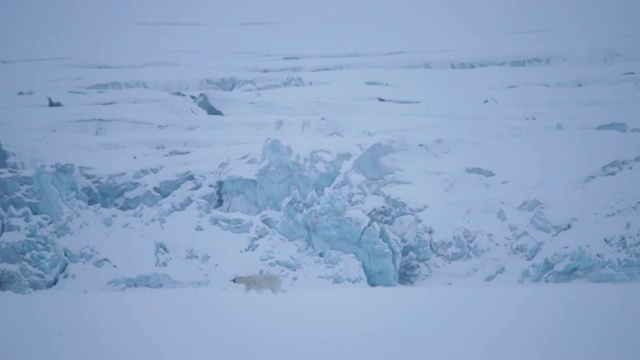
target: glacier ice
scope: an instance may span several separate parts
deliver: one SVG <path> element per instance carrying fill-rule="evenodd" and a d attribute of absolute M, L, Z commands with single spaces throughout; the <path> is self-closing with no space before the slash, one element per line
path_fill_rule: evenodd
<path fill-rule="evenodd" d="M 302 240 L 319 252 L 335 250 L 354 255 L 360 260 L 370 285 L 395 285 L 398 281 L 399 253 L 384 226 L 376 222 L 381 215 L 373 211 L 370 216 L 354 208 L 346 199 L 328 190 L 340 173 L 343 163 L 351 156 L 346 154 L 333 155 L 325 151 L 314 151 L 305 159 L 300 159 L 278 140 L 270 139 L 263 146 L 263 165 L 254 179 L 238 178 L 229 178 L 219 181 L 216 186 L 216 209 L 231 213 L 238 212 L 248 215 L 260 215 L 260 223 L 291 241 Z M 390 147 L 376 144 L 357 161 L 355 167 L 374 180 L 381 179 L 380 173 L 388 172 L 378 162 L 380 157 L 391 152 Z M 211 218 L 212 224 L 234 232 L 248 232 L 251 224 L 244 221 L 215 216 Z M 291 264 L 281 263 L 286 269 Z"/>
<path fill-rule="evenodd" d="M 49 167 L 40 166 L 29 176 L 27 170 L 13 170 L 0 176 L 0 260 L 1 278 L 0 289 L 23 293 L 29 291 L 46 289 L 56 285 L 60 279 L 67 276 L 66 270 L 70 265 L 92 261 L 92 265 L 99 268 L 111 262 L 108 258 L 97 257 L 94 250 L 82 248 L 78 254 L 57 244 L 57 239 L 67 236 L 72 230 L 71 225 L 78 217 L 79 212 L 87 211 L 87 207 L 96 207 L 121 211 L 127 211 L 145 205 L 149 207 L 155 205 L 163 197 L 152 190 L 151 186 L 129 181 L 119 183 L 116 177 L 99 178 L 87 173 L 87 169 L 68 164 L 57 164 Z M 159 183 L 160 194 L 167 195 L 186 183 L 193 180 L 193 176 L 188 174 Z M 183 209 L 189 199 L 185 199 L 176 206 L 178 210 Z M 103 220 L 105 226 L 111 226 L 113 219 L 108 217 Z"/>
<path fill-rule="evenodd" d="M 398 283 L 402 285 L 411 285 L 415 283 L 415 279 L 421 274 L 421 268 L 420 263 L 417 257 L 414 253 L 406 253 L 406 255 L 402 257 L 402 259 L 399 265 L 399 270 Z"/>
<path fill-rule="evenodd" d="M 259 214 L 260 208 L 258 204 L 257 187 L 257 182 L 252 179 L 237 178 L 233 177 L 216 183 L 216 197 L 210 201 L 215 208 L 227 212 L 239 212 L 251 215 Z"/>
<path fill-rule="evenodd" d="M 482 257 L 496 246 L 494 235 L 464 227 L 437 232 L 417 215 L 422 209 L 411 208 L 404 202 L 385 193 L 386 187 L 394 183 L 394 170 L 385 164 L 384 157 L 398 151 L 390 143 L 375 143 L 356 154 L 316 150 L 302 157 L 276 139 L 268 139 L 264 144 L 254 177 L 222 176 L 220 170 L 209 176 L 187 172 L 159 178 L 159 168 L 141 169 L 130 175 L 96 176 L 89 169 L 66 164 L 39 167 L 34 170 L 4 169 L 0 181 L 0 290 L 24 292 L 49 288 L 67 276 L 68 269 L 79 264 L 89 264 L 97 268 L 111 268 L 111 260 L 88 247 L 73 251 L 58 245 L 58 240 L 70 234 L 81 211 L 95 211 L 105 228 L 112 227 L 118 217 L 143 216 L 161 227 L 166 218 L 191 206 L 198 211 L 198 219 L 193 225 L 196 231 L 205 231 L 204 224 L 230 232 L 245 235 L 249 244 L 245 251 L 255 251 L 261 242 L 277 236 L 298 244 L 298 251 L 318 258 L 329 269 L 339 269 L 343 255 L 351 257 L 360 264 L 367 283 L 372 286 L 391 286 L 397 284 L 411 284 L 447 264 Z M 628 226 L 626 236 L 604 239 L 611 251 L 609 255 L 581 250 L 550 255 L 545 242 L 570 229 L 573 221 L 555 223 L 547 218 L 542 201 L 534 198 L 512 207 L 504 204 L 494 210 L 497 227 L 502 225 L 506 240 L 501 243 L 509 253 L 528 263 L 519 281 L 538 282 L 563 282 L 584 279 L 592 282 L 640 280 L 640 235 Z M 177 283 L 165 274 L 130 276 L 111 281 L 116 288 L 189 286 L 196 283 Z M 158 240 L 152 249 L 156 267 L 171 269 L 177 257 L 169 243 Z M 294 272 L 304 270 L 305 264 L 298 257 L 258 256 L 265 264 Z M 184 258 L 205 263 L 211 256 L 192 249 Z M 360 281 L 337 273 L 323 275 L 333 283 Z M 617 171 L 633 162 L 619 162 L 604 166 L 602 172 Z M 499 263 L 495 270 L 482 278 L 489 282 L 505 271 Z M 364 200 L 376 198 L 375 206 Z"/>
<path fill-rule="evenodd" d="M 605 239 L 606 244 L 613 249 L 615 253 L 629 255 L 623 258 L 613 259 L 604 257 L 601 253 L 592 253 L 582 248 L 566 253 L 557 253 L 545 258 L 540 262 L 536 262 L 522 272 L 520 281 L 563 283 L 582 279 L 592 282 L 620 282 L 637 281 L 640 277 L 640 231 L 631 238 L 622 235 L 618 237 L 618 241 L 609 241 L 613 239 Z"/>
<path fill-rule="evenodd" d="M 90 85 L 84 88 L 91 90 L 104 91 L 108 90 L 147 89 L 167 92 L 172 95 L 185 97 L 188 96 L 195 100 L 196 96 L 185 94 L 185 92 L 224 91 L 258 91 L 281 88 L 292 87 L 300 87 L 309 85 L 299 76 L 288 76 L 283 79 L 275 79 L 271 77 L 258 79 L 242 79 L 235 77 L 226 77 L 214 79 L 208 78 L 203 79 L 183 80 L 127 81 L 115 81 Z M 266 69 L 264 73 L 269 72 Z"/>
<path fill-rule="evenodd" d="M 21 241 L 10 243 L 6 243 L 0 242 L 0 264 L 5 264 L 14 265 L 15 270 L 0 269 L 2 276 L 0 276 L 0 289 L 22 293 L 32 290 L 40 290 L 49 288 L 57 284 L 57 283 L 64 274 L 69 262 L 65 256 L 63 250 L 50 242 L 45 240 L 26 239 Z"/>
<path fill-rule="evenodd" d="M 0 144 L 0 169 L 5 169 L 9 167 L 8 160 L 9 159 L 9 155 L 8 151 L 4 150 L 1 143 Z"/>
<path fill-rule="evenodd" d="M 42 167 L 37 169 L 33 178 L 34 186 L 30 188 L 31 193 L 29 196 L 37 201 L 32 203 L 31 210 L 34 215 L 48 215 L 52 221 L 61 221 L 64 214 L 64 205 L 73 199 L 80 196 L 76 183 L 72 177 L 76 169 L 74 165 L 57 165 L 55 171 L 47 171 Z"/>

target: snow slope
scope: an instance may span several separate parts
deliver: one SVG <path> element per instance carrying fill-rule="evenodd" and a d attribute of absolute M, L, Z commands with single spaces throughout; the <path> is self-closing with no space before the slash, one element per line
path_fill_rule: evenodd
<path fill-rule="evenodd" d="M 640 277 L 640 36 L 638 3 L 629 1 L 452 1 L 308 2 L 286 1 L 215 1 L 3 2 L 0 6 L 0 28 L 5 35 L 0 40 L 0 248 L 0 289 L 21 293 L 51 288 L 71 291 L 200 286 L 227 288 L 233 275 L 265 271 L 282 275 L 288 286 L 301 288 L 333 284 L 354 286 L 562 282 L 636 282 Z"/>

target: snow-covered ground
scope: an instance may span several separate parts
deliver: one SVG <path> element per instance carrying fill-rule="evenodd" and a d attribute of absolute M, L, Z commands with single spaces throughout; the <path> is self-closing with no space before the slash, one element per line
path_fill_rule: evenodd
<path fill-rule="evenodd" d="M 435 357 L 513 358 L 524 346 L 532 358 L 607 358 L 619 338 L 618 359 L 640 354 L 628 334 L 638 330 L 629 299 L 637 298 L 640 258 L 640 1 L 548 1 L 399 0 L 389 1 L 249 1 L 0 1 L 0 116 L 0 290 L 30 295 L 0 294 L 1 309 L 15 309 L 0 326 L 10 357 L 41 357 L 37 351 L 52 352 L 63 358 L 88 354 L 104 337 L 116 343 L 126 338 L 138 339 L 139 348 L 103 350 L 104 357 L 124 357 L 147 351 L 177 358 L 180 347 L 204 356 L 207 331 L 225 335 L 215 341 L 227 356 L 259 356 L 258 346 L 229 346 L 245 334 L 272 343 L 288 336 L 298 340 L 289 357 L 317 348 L 319 357 L 333 357 L 323 345 L 341 341 L 344 357 L 358 357 L 355 349 L 370 344 L 362 358 L 390 357 L 398 340 L 411 358 L 432 350 Z M 18 340 L 26 341 L 12 324 L 24 311 L 35 317 L 18 325 L 27 330 L 42 313 L 44 326 L 52 326 L 78 309 L 139 313 L 142 319 L 101 316 L 71 321 L 58 335 L 43 327 L 39 336 L 59 339 L 28 353 Z M 237 275 L 265 272 L 281 275 L 290 293 L 276 297 L 239 297 L 230 279 Z M 215 311 L 195 321 L 194 333 L 180 332 L 173 349 L 167 339 L 210 308 Z M 209 328 L 223 315 L 254 327 Z M 327 333 L 313 342 L 310 328 L 297 332 L 302 322 L 315 323 Z M 627 285 L 536 286 L 531 283 L 632 283 Z M 68 348 L 78 334 L 90 334 L 86 348 Z M 297 318 L 301 311 L 337 305 L 336 323 L 329 308 Z M 132 331 L 137 326 L 154 328 L 150 339 Z M 172 311 L 169 306 L 192 303 L 194 308 Z M 484 353 L 466 352 L 476 344 L 483 344 Z M 536 341 L 548 341 L 550 350 L 539 350 Z M 452 327 L 431 326 L 431 317 Z M 407 331 L 381 326 L 384 320 Z M 442 303 L 458 304 L 442 313 Z M 277 315 L 283 326 L 270 327 Z M 41 308 L 50 301 L 58 311 Z M 595 338 L 605 339 L 600 353 Z M 162 291 L 129 288 L 171 288 Z"/>
<path fill-rule="evenodd" d="M 121 293 L 92 293 L 88 294 L 38 293 L 26 297 L 0 293 L 3 310 L 0 341 L 1 359 L 319 359 L 637 359 L 640 349 L 637 339 L 640 317 L 637 307 L 640 290 L 639 286 L 599 284 L 595 285 L 573 285 L 466 287 L 370 288 L 334 290 L 292 289 L 285 296 L 259 295 L 209 289 L 152 290 Z"/>
<path fill-rule="evenodd" d="M 163 286 L 209 285 L 220 288 L 235 274 L 266 271 L 283 275 L 291 285 L 320 283 L 385 285 L 408 284 L 563 282 L 582 280 L 597 282 L 636 281 L 640 276 L 640 176 L 640 30 L 636 20 L 640 5 L 629 1 L 492 2 L 486 5 L 471 1 L 307 2 L 290 1 L 186 2 L 27 2 L 4 2 L 0 22 L 5 36 L 0 41 L 0 105 L 1 183 L 0 242 L 3 289 L 21 292 L 52 287 L 87 290 L 166 282 Z"/>

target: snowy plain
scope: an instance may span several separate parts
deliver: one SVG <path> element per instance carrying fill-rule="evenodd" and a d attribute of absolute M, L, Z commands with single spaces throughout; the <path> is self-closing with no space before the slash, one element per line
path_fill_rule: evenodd
<path fill-rule="evenodd" d="M 0 45 L 0 358 L 327 358 L 630 359 L 640 357 L 638 304 L 640 290 L 640 3 L 632 1 L 360 1 L 40 1 L 0 2 Z M 228 280 L 237 275 L 263 272 L 282 275 L 287 295 L 246 295 Z"/>
<path fill-rule="evenodd" d="M 363 359 L 637 359 L 640 349 L 637 334 L 640 315 L 636 308 L 640 290 L 637 286 L 604 284 L 597 286 L 572 285 L 465 287 L 325 289 L 292 290 L 284 296 L 252 295 L 209 289 L 153 290 L 119 293 L 96 293 L 76 295 L 60 293 L 39 293 L 25 297 L 0 295 L 3 307 L 13 309 L 2 316 L 2 359 Z"/>

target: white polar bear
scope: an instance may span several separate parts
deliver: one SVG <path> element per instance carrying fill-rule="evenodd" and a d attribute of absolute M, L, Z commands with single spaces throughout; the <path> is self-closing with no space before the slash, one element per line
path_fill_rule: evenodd
<path fill-rule="evenodd" d="M 273 294 L 282 293 L 287 293 L 282 287 L 282 283 L 281 278 L 275 275 L 263 274 L 258 275 L 238 276 L 231 280 L 231 282 L 245 285 L 244 292 L 247 293 L 254 289 L 257 293 L 261 293 L 265 289 L 269 289 Z"/>

